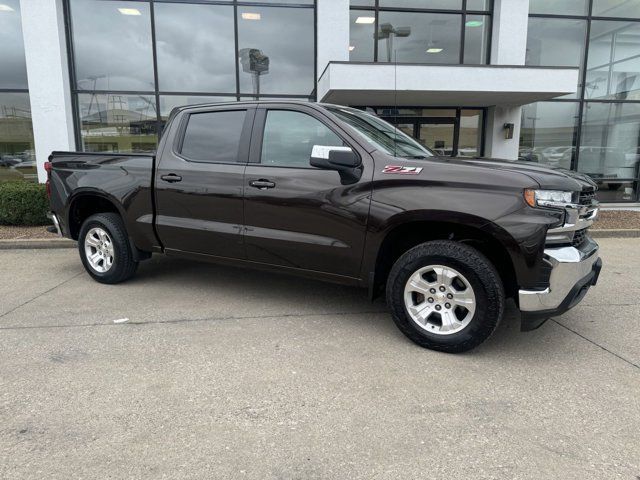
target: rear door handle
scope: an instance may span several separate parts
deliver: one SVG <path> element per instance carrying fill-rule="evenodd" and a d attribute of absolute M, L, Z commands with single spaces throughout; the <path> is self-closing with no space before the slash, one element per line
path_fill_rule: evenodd
<path fill-rule="evenodd" d="M 170 173 L 172 174 L 163 175 L 160 177 L 163 181 L 171 183 L 180 182 L 182 179 L 182 177 L 176 174 Z"/>
<path fill-rule="evenodd" d="M 258 180 L 254 180 L 249 182 L 249 185 L 255 188 L 257 188 L 261 190 L 270 189 L 268 188 L 273 188 L 277 185 L 273 182 L 265 179 L 260 179 Z"/>

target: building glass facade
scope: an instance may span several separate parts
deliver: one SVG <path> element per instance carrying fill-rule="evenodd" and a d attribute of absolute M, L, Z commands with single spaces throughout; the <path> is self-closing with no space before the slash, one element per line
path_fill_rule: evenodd
<path fill-rule="evenodd" d="M 523 106 L 520 145 L 520 159 L 577 170 L 591 176 L 600 186 L 600 201 L 638 201 L 640 153 L 640 0 L 567 0 L 562 2 L 547 0 L 530 0 L 526 65 L 561 66 L 575 66 L 580 68 L 580 81 L 576 94 Z"/>
<path fill-rule="evenodd" d="M 37 181 L 33 134 L 24 47 L 21 23 L 19 0 L 3 0 L 0 10 L 0 80 L 0 181 L 15 180 L 24 180 Z"/>
<path fill-rule="evenodd" d="M 84 151 L 154 151 L 163 121 L 175 106 L 207 102 L 232 101 L 255 98 L 282 98 L 315 99 L 315 8 L 313 0 L 267 2 L 235 1 L 161 1 L 67 0 L 68 35 L 71 40 L 71 78 L 76 114 L 77 143 Z"/>
<path fill-rule="evenodd" d="M 438 64 L 487 64 L 489 59 L 491 20 L 491 0 L 351 0 L 349 57 L 351 61 Z"/>

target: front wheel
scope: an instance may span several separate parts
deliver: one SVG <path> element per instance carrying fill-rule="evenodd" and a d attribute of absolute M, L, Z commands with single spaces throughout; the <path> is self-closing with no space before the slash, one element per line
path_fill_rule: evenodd
<path fill-rule="evenodd" d="M 420 346 L 430 349 L 454 353 L 470 350 L 485 341 L 494 331 L 503 315 L 505 296 L 500 276 L 490 261 L 476 249 L 461 243 L 450 241 L 430 241 L 417 246 L 403 254 L 392 267 L 387 283 L 387 301 L 396 324 L 405 335 Z"/>
<path fill-rule="evenodd" d="M 90 216 L 82 225 L 78 240 L 79 253 L 83 264 L 88 273 L 98 282 L 109 284 L 119 283 L 128 279 L 135 273 L 138 263 L 134 260 L 124 224 L 120 216 L 114 213 L 102 213 Z"/>

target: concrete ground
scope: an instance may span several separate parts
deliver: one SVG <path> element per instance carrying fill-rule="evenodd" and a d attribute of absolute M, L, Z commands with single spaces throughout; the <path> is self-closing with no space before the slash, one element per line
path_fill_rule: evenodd
<path fill-rule="evenodd" d="M 638 239 L 601 239 L 604 268 L 599 284 L 576 309 L 532 332 L 522 333 L 513 307 L 493 337 L 481 347 L 464 355 L 441 354 L 416 347 L 397 331 L 382 301 L 370 304 L 362 291 L 289 277 L 157 257 L 141 266 L 136 277 L 125 285 L 107 286 L 94 283 L 82 270 L 76 250 L 0 251 L 0 479 L 143 478 L 370 479 L 374 478 L 573 479 L 637 479 L 640 472 L 640 244 Z M 113 323 L 127 317 L 129 323 Z"/>

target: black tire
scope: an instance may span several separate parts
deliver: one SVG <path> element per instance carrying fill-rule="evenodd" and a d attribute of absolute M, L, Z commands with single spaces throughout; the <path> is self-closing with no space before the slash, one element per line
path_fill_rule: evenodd
<path fill-rule="evenodd" d="M 386 298 L 396 325 L 412 341 L 425 348 L 452 353 L 457 353 L 471 350 L 486 340 L 494 331 L 502 318 L 505 300 L 504 289 L 499 275 L 492 263 L 482 253 L 467 245 L 452 241 L 431 241 L 419 245 L 404 253 L 393 265 L 387 281 Z M 404 298 L 404 289 L 411 275 L 421 268 L 430 265 L 441 265 L 451 267 L 464 275 L 473 289 L 476 301 L 475 311 L 468 325 L 458 332 L 445 335 L 430 332 L 416 324 L 407 311 Z"/>
<path fill-rule="evenodd" d="M 80 230 L 78 241 L 78 246 L 81 260 L 86 270 L 92 278 L 101 283 L 110 284 L 114 284 L 122 282 L 132 277 L 137 269 L 138 263 L 134 259 L 133 255 L 124 223 L 119 215 L 115 213 L 101 213 L 90 216 L 83 224 Z M 113 263 L 109 269 L 105 272 L 99 272 L 92 267 L 86 255 L 85 244 L 85 240 L 90 230 L 97 227 L 103 229 L 110 237 L 113 243 L 114 259 Z"/>

